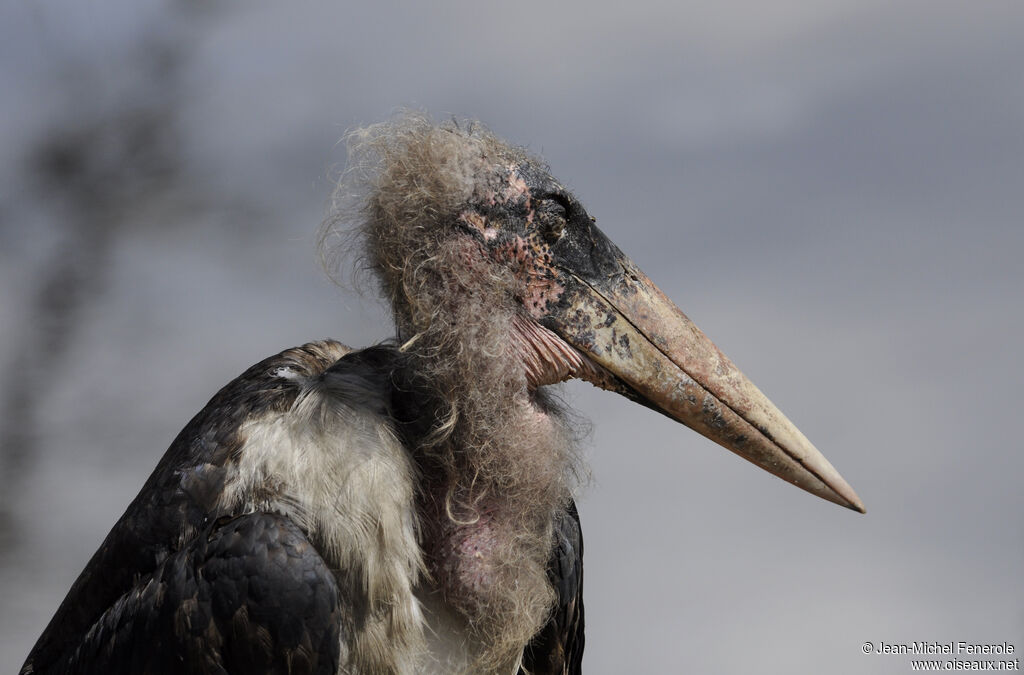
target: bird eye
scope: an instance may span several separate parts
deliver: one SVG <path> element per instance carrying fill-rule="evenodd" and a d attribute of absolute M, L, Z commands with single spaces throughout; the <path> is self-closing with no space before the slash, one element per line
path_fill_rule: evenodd
<path fill-rule="evenodd" d="M 570 201 L 563 195 L 555 193 L 548 196 L 545 199 L 548 209 L 554 214 L 559 216 L 563 219 L 567 219 L 571 206 Z"/>
<path fill-rule="evenodd" d="M 557 241 L 562 236 L 568 218 L 570 207 L 569 201 L 562 195 L 554 194 L 545 198 L 543 209 L 549 217 L 544 219 L 544 236 L 551 242 Z"/>

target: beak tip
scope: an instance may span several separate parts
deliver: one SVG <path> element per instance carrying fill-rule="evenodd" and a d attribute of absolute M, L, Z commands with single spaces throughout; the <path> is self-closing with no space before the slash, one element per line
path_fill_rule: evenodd
<path fill-rule="evenodd" d="M 866 508 L 860 498 L 846 482 L 839 478 L 839 481 L 828 485 L 832 492 L 834 497 L 832 501 L 851 510 L 862 514 L 866 514 Z"/>
<path fill-rule="evenodd" d="M 859 500 L 855 503 L 851 503 L 847 505 L 849 509 L 863 514 L 867 513 L 865 506 Z"/>

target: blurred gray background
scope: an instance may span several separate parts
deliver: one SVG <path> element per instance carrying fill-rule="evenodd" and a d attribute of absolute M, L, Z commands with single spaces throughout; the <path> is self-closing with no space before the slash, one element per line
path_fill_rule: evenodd
<path fill-rule="evenodd" d="M 76 576 L 181 427 L 217 389 L 255 361 L 289 346 L 328 336 L 362 346 L 390 335 L 386 312 L 374 299 L 332 286 L 315 262 L 314 236 L 345 152 L 337 142 L 347 128 L 384 119 L 399 105 L 480 118 L 498 133 L 543 154 L 610 235 L 810 437 L 860 493 L 870 512 L 858 516 L 795 489 L 652 412 L 580 383 L 564 393 L 594 424 L 587 451 L 594 478 L 579 497 L 587 544 L 587 673 L 909 673 L 909 656 L 862 655 L 864 641 L 1009 641 L 1024 650 L 1024 459 L 1020 429 L 1024 306 L 1024 4 L 1017 2 L 885 2 L 846 0 L 721 3 L 660 2 L 216 3 L 146 0 L 95 2 L 24 0 L 0 7 L 0 670 L 15 672 Z"/>

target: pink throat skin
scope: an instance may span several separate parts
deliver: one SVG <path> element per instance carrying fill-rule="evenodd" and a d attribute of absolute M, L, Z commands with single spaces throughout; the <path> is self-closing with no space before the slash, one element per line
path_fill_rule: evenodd
<path fill-rule="evenodd" d="M 455 522 L 445 516 L 441 519 L 441 534 L 433 558 L 434 573 L 447 598 L 455 599 L 472 613 L 479 611 L 497 580 L 500 545 L 502 538 L 508 534 L 499 531 L 496 507 L 492 503 L 480 508 L 476 518 L 466 522 Z"/>

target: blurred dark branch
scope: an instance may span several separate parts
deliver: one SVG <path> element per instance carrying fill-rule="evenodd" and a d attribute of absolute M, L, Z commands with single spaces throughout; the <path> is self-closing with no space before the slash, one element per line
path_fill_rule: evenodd
<path fill-rule="evenodd" d="M 46 209 L 59 224 L 59 240 L 32 279 L 27 293 L 29 308 L 0 383 L 0 549 L 9 550 L 3 540 L 17 533 L 13 507 L 40 450 L 39 432 L 53 378 L 59 377 L 85 317 L 105 292 L 114 244 L 127 230 L 147 225 L 132 220 L 133 207 L 167 192 L 181 189 L 183 160 L 176 134 L 184 85 L 182 73 L 191 42 L 181 36 L 190 21 L 204 16 L 192 2 L 179 2 L 168 7 L 173 17 L 129 46 L 130 83 L 112 105 L 96 107 L 78 98 L 99 89 L 107 74 L 102 63 L 60 65 L 63 72 L 54 79 L 66 96 L 68 114 L 30 145 L 22 170 L 28 185 L 29 198 Z"/>

